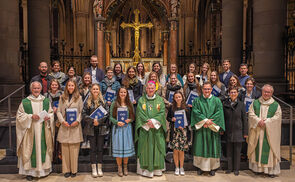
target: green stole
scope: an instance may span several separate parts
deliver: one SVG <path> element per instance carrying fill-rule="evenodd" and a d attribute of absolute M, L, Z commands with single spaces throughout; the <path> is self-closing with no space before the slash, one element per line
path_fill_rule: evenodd
<path fill-rule="evenodd" d="M 42 163 L 46 162 L 45 161 L 47 148 L 46 144 L 45 133 L 45 129 L 44 122 L 42 122 L 41 142 L 41 153 Z M 27 114 L 33 114 L 33 112 L 31 102 L 28 98 L 24 98 L 22 102 L 24 109 Z M 32 168 L 36 168 L 36 149 L 35 138 L 35 134 L 34 136 L 33 143 L 33 147 L 31 157 L 31 164 Z M 49 99 L 47 98 L 46 97 L 43 101 L 43 110 L 46 110 L 48 113 L 49 107 Z"/>
<path fill-rule="evenodd" d="M 268 164 L 268 160 L 269 156 L 270 146 L 267 140 L 266 132 L 266 128 L 264 131 L 264 135 L 262 149 L 261 160 L 261 164 Z M 278 104 L 275 100 L 269 107 L 267 115 L 267 118 L 270 118 L 274 116 L 276 111 L 278 107 Z M 256 100 L 255 100 L 253 104 L 253 108 L 255 113 L 259 118 L 260 114 L 260 105 L 261 105 L 258 99 Z M 259 160 L 259 138 L 258 140 L 255 151 L 256 158 L 256 162 L 260 161 Z"/>

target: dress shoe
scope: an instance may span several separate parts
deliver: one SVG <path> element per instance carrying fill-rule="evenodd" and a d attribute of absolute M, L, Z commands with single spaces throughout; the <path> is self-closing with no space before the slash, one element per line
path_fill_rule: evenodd
<path fill-rule="evenodd" d="M 73 178 L 77 176 L 75 175 L 78 173 L 71 173 L 71 177 Z"/>
<path fill-rule="evenodd" d="M 215 171 L 211 170 L 213 171 L 211 171 L 208 173 L 212 176 L 215 176 Z"/>
<path fill-rule="evenodd" d="M 65 173 L 64 176 L 66 178 L 70 177 L 71 175 L 71 173 L 67 172 L 69 173 Z"/>
<path fill-rule="evenodd" d="M 28 175 L 27 177 L 26 175 L 26 180 L 29 181 L 33 181 L 33 176 Z"/>

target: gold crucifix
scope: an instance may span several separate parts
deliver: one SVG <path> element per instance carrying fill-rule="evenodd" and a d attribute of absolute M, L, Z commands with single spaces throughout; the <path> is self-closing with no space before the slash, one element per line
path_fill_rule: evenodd
<path fill-rule="evenodd" d="M 153 26 L 154 25 L 150 22 L 141 24 L 139 21 L 139 15 L 140 11 L 137 9 L 135 10 L 134 11 L 135 17 L 135 21 L 132 23 L 128 23 L 122 22 L 120 26 L 124 29 L 127 27 L 134 28 L 135 32 L 135 45 L 134 56 L 133 58 L 135 62 L 133 63 L 136 64 L 137 64 L 141 58 L 139 52 L 140 54 L 139 45 L 139 39 L 140 31 L 139 33 L 140 28 L 152 28 Z"/>

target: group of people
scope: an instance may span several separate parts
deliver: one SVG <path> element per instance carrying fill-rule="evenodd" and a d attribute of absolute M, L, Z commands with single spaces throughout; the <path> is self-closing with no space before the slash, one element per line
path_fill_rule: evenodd
<path fill-rule="evenodd" d="M 175 64 L 170 65 L 169 74 L 164 74 L 160 63 L 154 63 L 150 73 L 146 73 L 143 62 L 138 63 L 136 67 L 130 66 L 124 75 L 121 63 L 116 63 L 113 68 L 107 67 L 104 71 L 98 68 L 97 56 L 93 55 L 90 60 L 90 67 L 85 70 L 82 77 L 76 75 L 74 66 L 69 66 L 67 74 L 60 72 L 60 64 L 57 60 L 52 63 L 52 72 L 48 74 L 48 66 L 46 62 L 41 62 L 39 66 L 40 74 L 32 78 L 30 85 L 31 94 L 20 103 L 16 118 L 17 150 L 19 174 L 25 175 L 27 180 L 31 181 L 35 177 L 48 176 L 52 170 L 52 161 L 55 156 L 62 160 L 62 171 L 65 177 L 75 177 L 78 171 L 78 163 L 79 151 L 82 144 L 90 146 L 90 159 L 93 177 L 103 176 L 102 166 L 104 145 L 108 139 L 111 144 L 112 156 L 116 158 L 119 177 L 128 175 L 128 158 L 136 155 L 137 167 L 137 173 L 145 177 L 161 176 L 165 168 L 165 158 L 167 150 L 172 150 L 175 167 L 175 175 L 185 175 L 184 166 L 184 154 L 192 149 L 193 159 L 193 165 L 197 167 L 197 172 L 200 176 L 207 171 L 212 177 L 220 166 L 221 153 L 226 154 L 228 165 L 226 173 L 233 173 L 239 175 L 241 152 L 247 154 L 249 161 L 249 168 L 256 173 L 264 173 L 273 177 L 280 173 L 280 145 L 281 109 L 279 105 L 272 97 L 274 90 L 272 86 L 267 84 L 262 87 L 262 95 L 255 86 L 255 80 L 247 74 L 248 69 L 246 64 L 241 64 L 239 77 L 230 71 L 230 60 L 223 60 L 223 73 L 219 74 L 215 71 L 211 71 L 209 63 L 204 63 L 198 75 L 195 63 L 189 64 L 188 73 L 182 77 L 178 72 Z M 221 139 L 226 141 L 226 146 L 222 146 Z M 248 145 L 244 146 L 246 140 Z"/>

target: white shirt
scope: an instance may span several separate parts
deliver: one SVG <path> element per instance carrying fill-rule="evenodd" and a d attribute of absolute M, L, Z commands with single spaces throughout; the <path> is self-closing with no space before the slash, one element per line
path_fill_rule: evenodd
<path fill-rule="evenodd" d="M 91 67 L 92 73 L 91 71 L 92 77 L 92 83 L 99 83 L 98 79 L 97 81 L 96 78 L 96 68 L 93 68 L 91 65 Z"/>

